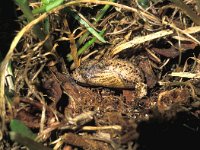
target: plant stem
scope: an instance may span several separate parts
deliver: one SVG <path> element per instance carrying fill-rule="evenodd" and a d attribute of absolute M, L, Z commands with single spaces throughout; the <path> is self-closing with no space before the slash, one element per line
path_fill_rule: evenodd
<path fill-rule="evenodd" d="M 189 5 L 188 7 L 182 0 L 169 0 L 172 2 L 178 7 L 181 8 L 184 12 L 185 10 L 186 16 L 187 14 L 190 18 L 195 24 L 200 25 L 200 19 L 198 15 L 196 14 L 195 13 L 190 7 L 189 9 Z M 200 1 L 198 0 L 197 0 L 196 1 Z M 200 2 L 197 2 L 199 3 L 200 3 Z"/>

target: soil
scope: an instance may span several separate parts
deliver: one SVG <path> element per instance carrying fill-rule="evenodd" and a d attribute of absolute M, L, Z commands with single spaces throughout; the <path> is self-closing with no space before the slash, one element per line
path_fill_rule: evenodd
<path fill-rule="evenodd" d="M 79 149 L 88 150 L 142 150 L 173 149 L 198 149 L 200 136 L 200 75 L 199 26 L 185 9 L 176 3 L 169 1 L 151 2 L 141 5 L 139 1 L 118 0 L 115 4 L 111 3 L 110 7 L 99 22 L 95 22 L 95 17 L 99 14 L 105 3 L 87 2 L 69 6 L 62 9 L 58 8 L 51 10 L 45 19 L 50 25 L 46 39 L 40 39 L 31 27 L 25 32 L 12 53 L 10 59 L 12 65 L 14 90 L 10 96 L 11 101 L 5 103 L 5 117 L 6 129 L 2 131 L 3 137 L 0 143 L 0 149 L 31 149 L 29 144 L 25 144 L 11 140 L 9 134 L 11 130 L 9 125 L 12 119 L 20 120 L 39 137 L 36 139 L 46 147 L 65 150 Z M 8 47 L 15 32 L 21 32 L 22 28 L 29 24 L 22 15 L 21 9 L 17 9 L 11 20 L 18 19 L 14 21 L 12 36 L 1 35 L 0 39 L 7 42 L 0 42 L 5 51 L 1 53 L 4 59 L 10 51 Z M 87 22 L 92 28 L 98 32 L 105 30 L 103 37 L 106 42 L 98 39 L 83 52 L 79 52 L 94 36 L 90 34 L 84 25 L 80 22 L 80 18 Z M 191 11 L 199 16 L 197 1 L 184 1 Z M 32 9 L 40 5 L 36 2 L 30 1 Z M 44 19 L 39 25 L 44 33 Z M 0 32 L 3 33 L 2 25 L 0 25 Z M 75 19 L 74 14 L 78 15 L 79 19 Z M 35 18 L 42 17 L 38 13 Z M 7 30 L 12 29 L 7 25 Z M 7 85 L 5 90 L 10 89 Z"/>

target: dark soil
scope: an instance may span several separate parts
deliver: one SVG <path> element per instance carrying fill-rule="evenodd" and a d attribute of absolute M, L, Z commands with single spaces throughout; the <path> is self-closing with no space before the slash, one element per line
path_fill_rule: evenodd
<path fill-rule="evenodd" d="M 194 23 L 185 10 L 170 1 L 154 3 L 151 1 L 147 10 L 134 1 L 120 0 L 116 2 L 130 7 L 138 11 L 114 6 L 110 7 L 102 19 L 93 25 L 97 32 L 106 29 L 103 36 L 107 42 L 103 43 L 97 40 L 84 52 L 78 56 L 77 51 L 93 37 L 90 33 L 81 44 L 77 42 L 87 31 L 85 27 L 77 21 L 69 11 L 76 12 L 91 24 L 103 5 L 87 3 L 68 7 L 69 10 L 51 11 L 48 17 L 50 24 L 48 39 L 42 43 L 33 33 L 31 28 L 24 34 L 14 51 L 11 58 L 13 71 L 14 87 L 11 103 L 7 101 L 6 108 L 6 128 L 3 132 L 3 138 L 0 142 L 0 149 L 27 149 L 31 145 L 13 142 L 9 136 L 10 129 L 9 124 L 12 119 L 19 119 L 37 135 L 39 140 L 46 147 L 67 150 L 77 149 L 92 150 L 124 150 L 141 150 L 198 149 L 200 136 L 200 77 L 199 24 Z M 8 1 L 0 9 L 0 46 L 2 58 L 5 58 L 14 37 L 27 23 L 19 9 L 15 13 L 16 7 Z M 140 71 L 138 82 L 133 82 L 133 87 L 129 88 L 118 87 L 117 85 L 127 84 L 129 73 L 125 78 L 123 73 L 125 64 L 131 62 L 135 65 L 135 72 Z M 116 59 L 124 60 L 124 66 L 117 63 L 113 67 L 118 67 L 120 71 L 109 71 L 107 63 L 100 62 Z M 199 16 L 196 1 L 188 1 L 187 6 Z M 79 68 L 79 74 L 85 80 L 78 82 L 73 78 L 73 74 Z M 137 90 L 142 82 L 147 89 L 141 97 Z M 151 39 L 157 32 L 161 33 L 157 38 Z M 172 33 L 164 36 L 164 31 L 172 31 Z M 111 80 L 116 83 L 108 86 Z M 137 43 L 129 46 L 130 41 Z M 136 37 L 144 38 L 132 40 Z M 180 73 L 175 76 L 171 73 Z M 40 24 L 42 29 L 44 21 Z M 193 28 L 197 26 L 198 30 Z M 121 47 L 125 47 L 118 51 Z"/>

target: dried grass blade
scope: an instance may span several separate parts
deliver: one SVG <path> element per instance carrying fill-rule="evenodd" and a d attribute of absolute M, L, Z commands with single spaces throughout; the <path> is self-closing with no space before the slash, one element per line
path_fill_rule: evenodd
<path fill-rule="evenodd" d="M 184 78 L 200 78 L 200 73 L 196 73 L 184 72 L 172 72 L 170 75 L 172 76 Z"/>
<path fill-rule="evenodd" d="M 78 59 L 77 50 L 75 39 L 73 33 L 70 31 L 69 26 L 67 20 L 64 20 L 64 23 L 67 35 L 68 35 L 70 43 L 70 47 L 71 55 L 74 61 L 75 65 L 75 67 L 78 67 L 79 65 Z"/>
<path fill-rule="evenodd" d="M 141 44 L 147 41 L 149 41 L 162 37 L 172 34 L 174 32 L 171 30 L 161 30 L 163 31 L 159 31 L 155 33 L 149 34 L 150 35 L 136 37 L 132 40 L 128 42 L 122 43 L 124 44 L 119 45 L 112 50 L 111 53 L 112 56 L 115 55 L 120 52 L 126 49 L 134 46 L 138 44 Z"/>

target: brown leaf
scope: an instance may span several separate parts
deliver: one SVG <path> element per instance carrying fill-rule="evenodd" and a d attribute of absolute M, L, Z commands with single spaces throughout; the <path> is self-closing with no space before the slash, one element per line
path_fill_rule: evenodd
<path fill-rule="evenodd" d="M 174 58 L 178 56 L 179 54 L 178 50 L 174 49 L 176 48 L 171 47 L 170 48 L 164 49 L 165 48 L 160 49 L 156 48 L 152 48 L 153 51 L 156 52 L 156 53 L 169 58 Z"/>
<path fill-rule="evenodd" d="M 157 78 L 154 73 L 152 68 L 148 60 L 147 59 L 143 59 L 143 60 L 139 62 L 139 66 L 142 70 L 144 73 L 146 79 L 147 85 L 149 88 L 153 88 L 157 82 Z"/>
<path fill-rule="evenodd" d="M 108 145 L 102 142 L 93 140 L 88 138 L 85 136 L 81 136 L 71 133 L 67 133 L 63 138 L 64 141 L 68 144 L 80 147 L 84 149 L 91 150 L 111 150 L 112 148 Z"/>

